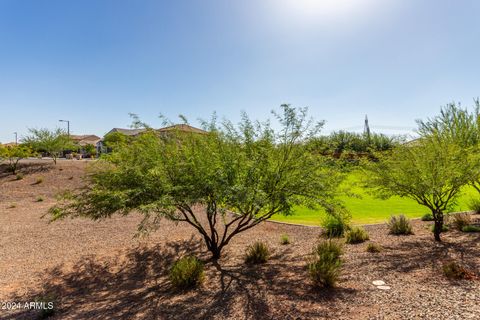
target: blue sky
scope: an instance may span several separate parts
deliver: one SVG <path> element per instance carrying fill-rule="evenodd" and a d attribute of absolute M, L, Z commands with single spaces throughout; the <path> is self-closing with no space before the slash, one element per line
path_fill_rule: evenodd
<path fill-rule="evenodd" d="M 57 119 L 70 119 L 72 133 L 102 135 L 113 127 L 128 127 L 130 111 L 155 127 L 161 125 L 157 115 L 161 113 L 174 120 L 178 114 L 184 114 L 195 125 L 198 118 L 208 118 L 213 111 L 235 121 L 243 109 L 253 118 L 264 119 L 282 103 L 309 107 L 314 118 L 327 120 L 325 131 L 361 126 L 366 113 L 374 126 L 415 127 L 415 119 L 436 115 L 440 106 L 452 101 L 459 101 L 470 107 L 474 98 L 480 95 L 480 25 L 478 21 L 480 1 L 402 0 L 195 0 L 157 1 L 109 0 L 55 1 L 0 0 L 0 142 L 13 141 L 13 131 L 23 135 L 31 128 L 64 126 Z"/>

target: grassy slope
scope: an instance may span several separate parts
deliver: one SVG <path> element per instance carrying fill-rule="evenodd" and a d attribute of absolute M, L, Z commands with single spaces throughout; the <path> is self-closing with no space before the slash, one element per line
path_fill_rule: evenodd
<path fill-rule="evenodd" d="M 359 172 L 352 172 L 344 182 L 344 187 L 348 186 L 350 192 L 360 195 L 360 198 L 346 196 L 341 196 L 340 198 L 352 215 L 352 223 L 357 224 L 361 224 L 380 223 L 385 222 L 390 215 L 402 213 L 411 218 L 421 217 L 424 213 L 429 212 L 428 208 L 421 206 L 414 201 L 407 198 L 393 197 L 386 200 L 378 199 L 368 193 L 360 186 L 361 176 Z M 324 213 L 322 210 L 313 210 L 303 207 L 299 207 L 295 209 L 295 214 L 290 216 L 277 215 L 271 220 L 309 225 L 319 225 Z M 459 199 L 458 203 L 453 211 L 459 211 L 468 210 L 467 204 L 469 200 L 477 195 L 476 189 L 471 188 L 465 188 L 465 190 Z"/>

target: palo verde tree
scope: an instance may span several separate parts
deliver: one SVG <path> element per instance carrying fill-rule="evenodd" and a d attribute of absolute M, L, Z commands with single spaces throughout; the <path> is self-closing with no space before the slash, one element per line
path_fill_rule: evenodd
<path fill-rule="evenodd" d="M 472 181 L 480 177 L 480 160 L 477 149 L 468 152 L 456 144 L 447 142 L 435 136 L 430 136 L 421 138 L 409 144 L 399 145 L 390 152 L 378 156 L 379 161 L 366 163 L 367 172 L 366 176 L 367 184 L 378 196 L 385 198 L 396 196 L 411 198 L 421 205 L 425 206 L 431 210 L 434 220 L 434 232 L 435 240 L 440 241 L 440 234 L 442 230 L 444 221 L 444 213 L 454 205 L 463 187 Z"/>
<path fill-rule="evenodd" d="M 438 115 L 425 121 L 417 121 L 419 127 L 418 131 L 420 135 L 424 137 L 435 136 L 447 143 L 453 143 L 464 149 L 467 153 L 472 149 L 478 148 L 480 144 L 480 100 L 476 99 L 474 107 L 472 111 L 461 107 L 460 104 L 451 103 L 443 107 Z M 472 180 L 471 185 L 480 193 L 480 180 Z"/>
<path fill-rule="evenodd" d="M 155 130 L 148 129 L 130 143 L 118 148 L 97 163 L 89 177 L 91 182 L 82 190 L 69 196 L 50 210 L 53 220 L 69 216 L 82 216 L 94 219 L 103 219 L 117 213 L 125 215 L 135 210 L 141 212 L 144 216 L 138 231 L 145 232 L 156 229 L 163 218 L 188 223 L 202 236 L 213 259 L 218 259 L 223 249 L 235 235 L 254 227 L 276 214 L 290 214 L 294 205 L 321 206 L 329 208 L 335 205 L 334 198 L 336 188 L 341 178 L 323 165 L 322 159 L 306 152 L 305 141 L 319 133 L 322 123 L 317 124 L 307 117 L 307 110 L 283 105 L 281 114 L 275 114 L 281 128 L 277 131 L 268 123 L 251 122 L 245 114 L 238 127 L 225 120 L 221 125 L 214 120 L 204 124 L 205 134 L 174 130 L 165 135 L 158 134 Z"/>
<path fill-rule="evenodd" d="M 52 157 L 55 164 L 57 163 L 57 158 L 61 155 L 63 151 L 74 147 L 72 141 L 65 131 L 59 128 L 52 130 L 47 129 L 29 129 L 30 134 L 23 139 L 24 143 L 30 146 L 37 152 L 45 152 Z"/>
<path fill-rule="evenodd" d="M 2 160 L 7 162 L 9 171 L 15 175 L 17 172 L 19 160 L 29 157 L 33 155 L 31 149 L 24 145 L 16 145 L 14 146 L 0 146 L 0 163 Z"/>

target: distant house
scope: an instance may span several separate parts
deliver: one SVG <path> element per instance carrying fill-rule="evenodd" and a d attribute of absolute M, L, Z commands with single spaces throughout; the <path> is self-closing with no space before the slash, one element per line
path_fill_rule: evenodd
<path fill-rule="evenodd" d="M 207 132 L 203 130 L 186 124 L 176 124 L 174 125 L 162 128 L 156 129 L 156 131 L 161 132 L 167 132 L 177 130 L 185 132 L 190 132 L 204 134 Z M 146 129 L 129 129 L 117 128 L 113 128 L 113 129 L 106 133 L 105 136 L 111 133 L 115 133 L 116 132 L 121 133 L 128 136 L 136 136 L 146 131 Z"/>
<path fill-rule="evenodd" d="M 98 153 L 99 153 L 101 146 L 101 138 L 95 135 L 70 135 L 71 140 L 78 146 L 80 147 L 80 151 L 82 154 L 86 154 L 85 146 L 89 145 L 93 145 Z"/>
<path fill-rule="evenodd" d="M 187 124 L 177 124 L 157 129 L 153 129 L 158 132 L 162 135 L 168 135 L 169 132 L 177 130 L 182 132 L 186 132 L 202 134 L 206 134 L 207 131 L 191 126 Z M 120 133 L 128 136 L 135 137 L 148 130 L 143 128 L 141 129 L 131 129 L 117 128 L 113 128 L 104 135 L 104 137 L 112 133 Z M 103 144 L 103 139 L 98 142 L 98 150 L 102 152 L 109 152 Z"/>
<path fill-rule="evenodd" d="M 128 136 L 135 136 L 141 133 L 146 131 L 146 129 L 128 129 L 118 128 L 114 128 L 108 132 L 104 135 L 104 137 L 109 134 L 114 133 L 121 133 Z"/>

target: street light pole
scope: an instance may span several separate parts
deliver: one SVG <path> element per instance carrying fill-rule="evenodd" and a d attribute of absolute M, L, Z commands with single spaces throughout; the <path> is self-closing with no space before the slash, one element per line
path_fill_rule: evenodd
<path fill-rule="evenodd" d="M 67 122 L 67 133 L 69 137 L 70 135 L 70 121 L 68 120 L 59 120 L 59 122 Z"/>
<path fill-rule="evenodd" d="M 18 145 L 18 137 L 17 139 L 18 135 L 17 137 L 17 132 L 14 132 L 15 138 L 15 145 Z"/>

